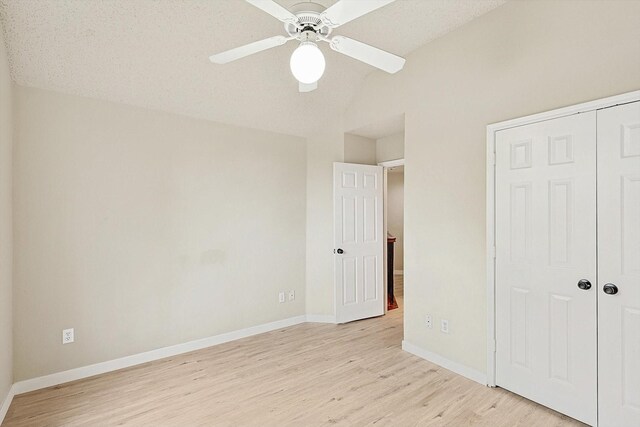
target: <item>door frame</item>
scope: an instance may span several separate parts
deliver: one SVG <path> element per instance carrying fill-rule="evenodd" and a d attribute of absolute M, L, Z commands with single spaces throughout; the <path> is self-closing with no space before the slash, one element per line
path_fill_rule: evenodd
<path fill-rule="evenodd" d="M 383 273 L 385 282 L 388 274 L 387 258 L 388 256 L 386 237 L 388 232 L 388 178 L 387 176 L 389 168 L 401 166 L 405 166 L 405 159 L 403 158 L 379 162 L 376 164 L 383 167 L 383 233 L 384 237 L 383 244 Z M 387 303 L 388 297 L 387 286 L 384 286 L 385 316 L 387 312 Z"/>
<path fill-rule="evenodd" d="M 486 131 L 486 261 L 487 275 L 486 279 L 487 293 L 487 383 L 488 387 L 496 387 L 496 310 L 495 297 L 496 280 L 495 210 L 495 187 L 496 183 L 495 174 L 496 165 L 495 142 L 496 135 L 498 131 L 558 118 L 633 102 L 640 101 L 640 90 L 617 95 L 544 112 L 488 125 Z"/>

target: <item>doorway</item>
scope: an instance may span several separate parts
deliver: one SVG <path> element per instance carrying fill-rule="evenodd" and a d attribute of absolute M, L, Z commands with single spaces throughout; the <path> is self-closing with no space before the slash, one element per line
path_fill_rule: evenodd
<path fill-rule="evenodd" d="M 344 140 L 344 163 L 334 163 L 334 250 L 336 318 L 338 323 L 393 313 L 395 318 L 403 319 L 404 284 L 404 114 L 379 121 L 374 124 L 345 133 Z M 367 227 L 380 221 L 380 234 L 366 234 Z M 380 216 L 365 216 L 372 213 L 380 202 Z M 381 298 L 373 298 L 372 288 L 379 289 Z M 380 252 L 365 248 L 371 243 L 375 240 L 375 246 Z M 372 299 L 381 305 L 376 309 L 369 307 Z M 345 234 L 353 224 L 355 232 Z M 375 193 L 377 186 L 376 182 L 380 183 L 380 193 Z M 350 245 L 348 254 L 344 246 Z M 347 188 L 349 183 L 353 183 L 353 187 Z M 375 176 L 381 176 L 377 182 Z M 374 258 L 376 267 L 372 265 Z M 358 258 L 361 251 L 362 259 Z M 362 239 L 357 238 L 362 233 Z"/>
<path fill-rule="evenodd" d="M 404 166 L 404 158 L 395 160 L 380 162 L 379 166 L 383 166 L 384 186 L 384 228 L 387 241 L 386 250 L 387 310 L 402 309 L 404 305 Z"/>

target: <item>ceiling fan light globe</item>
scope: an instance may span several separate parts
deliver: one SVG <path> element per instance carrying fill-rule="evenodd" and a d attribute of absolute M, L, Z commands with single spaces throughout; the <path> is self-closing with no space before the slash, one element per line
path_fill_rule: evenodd
<path fill-rule="evenodd" d="M 311 84 L 317 82 L 322 76 L 325 70 L 326 65 L 324 55 L 314 42 L 303 42 L 292 54 L 290 61 L 291 72 L 298 81 L 304 84 Z"/>

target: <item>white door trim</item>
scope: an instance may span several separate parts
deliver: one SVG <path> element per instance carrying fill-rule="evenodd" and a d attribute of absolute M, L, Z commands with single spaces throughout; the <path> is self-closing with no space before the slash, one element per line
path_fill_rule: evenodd
<path fill-rule="evenodd" d="M 487 386 L 496 387 L 496 362 L 495 351 L 496 347 L 495 312 L 495 256 L 496 252 L 495 243 L 495 142 L 496 132 L 506 129 L 585 112 L 611 107 L 617 105 L 640 101 L 640 90 L 631 92 L 549 111 L 488 125 L 486 137 L 486 214 L 487 222 L 486 227 L 487 305 Z"/>
<path fill-rule="evenodd" d="M 400 159 L 392 160 L 380 162 L 379 161 L 378 166 L 381 166 L 385 168 L 390 168 L 395 167 L 402 166 L 405 164 L 405 160 L 406 159 L 402 158 Z"/>

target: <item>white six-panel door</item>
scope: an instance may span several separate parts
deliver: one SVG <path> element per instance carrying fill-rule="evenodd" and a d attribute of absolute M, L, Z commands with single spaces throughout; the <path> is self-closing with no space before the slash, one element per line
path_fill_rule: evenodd
<path fill-rule="evenodd" d="M 336 319 L 338 323 L 342 323 L 384 314 L 384 302 L 383 253 L 385 241 L 383 234 L 383 190 L 382 167 L 375 166 L 341 163 L 334 163 L 334 256 Z"/>
<path fill-rule="evenodd" d="M 599 427 L 640 427 L 640 102 L 636 102 L 597 111 L 598 177 L 598 276 L 599 384 Z M 617 289 L 616 294 L 605 294 L 605 285 L 610 291 Z"/>
<path fill-rule="evenodd" d="M 596 112 L 590 112 L 499 131 L 496 136 L 496 384 L 594 426 L 597 421 L 596 250 Z M 590 281 L 591 289 L 582 289 L 577 285 L 580 280 Z M 584 281 L 582 288 L 589 288 Z"/>

